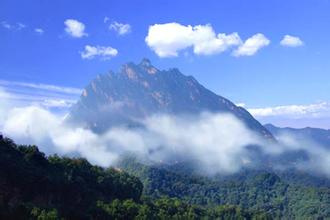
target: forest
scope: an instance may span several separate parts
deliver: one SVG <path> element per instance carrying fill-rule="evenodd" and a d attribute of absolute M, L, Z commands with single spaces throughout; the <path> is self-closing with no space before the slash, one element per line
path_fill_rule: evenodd
<path fill-rule="evenodd" d="M 165 168 L 142 164 L 132 158 L 122 160 L 120 168 L 105 168 L 91 165 L 86 159 L 78 158 L 61 157 L 57 155 L 46 156 L 35 146 L 16 145 L 11 139 L 0 136 L 0 219 L 7 219 L 328 219 L 330 215 L 330 188 L 324 187 L 305 186 L 286 182 L 275 174 L 267 172 L 259 172 L 227 180 L 193 175 L 189 175 L 183 172 L 175 172 Z"/>
<path fill-rule="evenodd" d="M 86 159 L 62 157 L 55 155 L 47 157 L 34 146 L 16 145 L 11 139 L 1 136 L 0 137 L 0 219 L 37 219 L 41 220 L 52 219 L 271 219 L 270 215 L 261 210 L 252 212 L 230 204 L 225 205 L 207 206 L 192 204 L 178 198 L 170 197 L 165 195 L 155 198 L 143 194 L 143 184 L 139 179 L 120 169 L 110 168 L 103 168 L 91 165 Z"/>

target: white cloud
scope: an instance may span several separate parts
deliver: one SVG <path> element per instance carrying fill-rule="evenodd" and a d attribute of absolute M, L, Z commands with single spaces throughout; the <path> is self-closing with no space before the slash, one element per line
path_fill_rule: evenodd
<path fill-rule="evenodd" d="M 244 103 L 236 103 L 236 106 L 240 107 L 244 107 L 243 108 L 247 105 Z"/>
<path fill-rule="evenodd" d="M 330 103 L 326 102 L 321 102 L 316 104 L 300 105 L 288 105 L 271 107 L 259 108 L 249 108 L 248 110 L 253 116 L 258 117 L 279 116 L 297 117 L 303 117 L 307 116 L 312 117 L 321 117 L 326 115 L 330 116 Z"/>
<path fill-rule="evenodd" d="M 68 108 L 72 106 L 72 105 L 76 103 L 76 100 L 59 99 L 46 99 L 40 104 L 43 106 L 47 108 Z"/>
<path fill-rule="evenodd" d="M 105 16 L 107 17 L 104 17 L 103 22 L 106 23 L 110 20 L 109 17 Z"/>
<path fill-rule="evenodd" d="M 39 34 L 43 34 L 44 32 L 44 30 L 40 28 L 35 28 L 34 31 Z"/>
<path fill-rule="evenodd" d="M 112 57 L 113 57 L 117 56 L 118 52 L 117 49 L 111 47 L 97 46 L 93 46 L 87 45 L 86 44 L 85 49 L 82 53 L 81 51 L 81 57 L 84 59 L 92 59 L 98 56 L 102 57 L 102 59 L 109 59 Z"/>
<path fill-rule="evenodd" d="M 307 154 L 310 159 L 306 161 L 300 161 L 293 166 L 298 169 L 308 171 L 315 175 L 316 174 L 327 175 L 325 176 L 330 177 L 330 172 L 329 168 L 330 164 L 330 153 L 329 146 L 323 146 L 318 144 L 314 141 L 304 137 L 290 133 L 290 131 L 280 132 L 280 133 L 276 134 L 276 138 L 279 143 L 276 147 L 271 149 L 275 153 L 284 153 L 287 151 L 300 151 L 302 150 L 307 153 Z M 283 167 L 282 164 L 277 164 L 276 166 L 282 169 L 287 167 Z"/>
<path fill-rule="evenodd" d="M 57 116 L 44 109 L 33 106 L 22 108 L 15 108 L 10 110 L 2 126 L 4 134 L 8 135 L 19 143 L 31 144 L 35 144 L 39 145 L 42 151 L 63 154 L 79 154 L 94 163 L 103 166 L 114 165 L 120 154 L 127 152 L 133 152 L 140 156 L 155 162 L 163 161 L 173 159 L 174 155 L 187 157 L 198 158 L 206 168 L 212 167 L 212 172 L 232 173 L 238 171 L 247 159 L 245 145 L 257 143 L 257 139 L 254 134 L 247 129 L 239 120 L 230 115 L 212 114 L 203 114 L 191 120 L 167 115 L 150 117 L 144 121 L 145 129 L 125 129 L 120 127 L 116 127 L 101 135 L 96 134 L 87 129 L 66 126 L 63 122 L 63 118 Z"/>
<path fill-rule="evenodd" d="M 282 127 L 289 127 L 298 128 L 313 127 L 317 128 L 330 129 L 330 102 L 324 101 L 308 104 L 299 104 L 285 105 L 264 107 L 254 108 L 246 108 L 250 113 L 262 123 L 270 123 Z"/>
<path fill-rule="evenodd" d="M 280 43 L 282 46 L 291 47 L 296 47 L 303 46 L 304 44 L 302 40 L 298 37 L 293 36 L 289 35 L 285 35 L 281 41 Z"/>
<path fill-rule="evenodd" d="M 202 26 L 200 25 L 195 27 L 195 34 L 194 53 L 200 55 L 210 55 L 218 53 L 221 53 L 233 46 L 237 46 L 237 45 L 241 44 L 241 40 L 238 34 L 234 33 L 227 35 L 223 33 L 217 34 L 216 36 L 214 31 L 210 25 Z"/>
<path fill-rule="evenodd" d="M 1 92 L 0 90 L 0 99 L 1 99 L 3 103 L 9 103 L 13 106 L 21 107 L 24 106 L 39 106 L 44 107 L 48 109 L 66 109 L 72 106 L 77 100 L 77 96 L 76 98 L 70 97 L 59 97 L 52 95 L 42 95 L 30 93 L 26 93 L 6 92 Z"/>
<path fill-rule="evenodd" d="M 127 34 L 131 32 L 131 26 L 128 24 L 119 23 L 115 21 L 116 22 L 112 22 L 109 26 L 109 29 L 112 30 L 116 31 L 119 35 L 123 35 Z"/>
<path fill-rule="evenodd" d="M 17 30 L 20 30 L 26 28 L 26 25 L 22 23 L 18 22 L 17 25 Z"/>
<path fill-rule="evenodd" d="M 312 172 L 316 171 L 329 175 L 330 151 L 305 140 L 296 140 L 288 136 L 279 138 L 281 145 L 265 143 L 253 132 L 244 126 L 245 125 L 231 114 L 215 114 L 205 113 L 191 117 L 187 116 L 155 115 L 149 117 L 142 121 L 144 127 L 126 129 L 122 127 L 113 127 L 103 134 L 96 134 L 90 130 L 79 127 L 66 126 L 62 117 L 57 116 L 42 108 L 34 106 L 9 109 L 0 126 L 4 134 L 9 136 L 19 143 L 38 145 L 43 152 L 51 153 L 80 155 L 88 159 L 91 163 L 103 166 L 115 165 L 118 158 L 124 153 L 134 153 L 140 157 L 154 162 L 167 161 L 173 161 L 183 159 L 193 159 L 200 162 L 199 167 L 208 174 L 220 173 L 225 174 L 236 172 L 245 166 L 253 165 L 256 156 L 248 149 L 247 145 L 264 145 L 261 149 L 267 156 L 278 155 L 295 150 L 305 150 L 312 159 L 293 165 Z M 282 164 L 273 164 L 275 165 L 282 166 Z"/>
<path fill-rule="evenodd" d="M 270 44 L 270 40 L 266 38 L 263 34 L 259 33 L 258 33 L 249 38 L 241 45 L 234 51 L 233 50 L 233 55 L 237 57 L 242 56 L 251 56 L 257 53 L 257 51 L 264 47 L 269 45 Z"/>
<path fill-rule="evenodd" d="M 5 21 L 1 21 L 1 23 L 0 23 L 2 27 L 7 29 L 10 30 L 14 30 L 19 31 L 27 27 L 25 24 L 18 22 L 15 24 L 9 24 L 9 23 Z"/>
<path fill-rule="evenodd" d="M 36 94 L 32 94 L 10 93 L 1 93 L 0 91 L 0 97 L 3 101 L 7 103 L 8 102 L 12 104 L 14 106 L 20 106 L 18 107 L 27 106 L 39 106 L 44 107 L 48 109 L 59 108 L 63 109 L 71 107 L 77 100 L 72 98 L 62 97 L 46 96 L 48 95 L 41 96 Z"/>
<path fill-rule="evenodd" d="M 43 90 L 57 92 L 70 94 L 79 95 L 82 93 L 82 89 L 70 87 L 66 87 L 54 85 L 38 83 L 31 83 L 14 81 L 1 80 L 0 78 L 0 85 L 3 86 L 9 87 L 14 86 L 26 87 L 30 88 Z"/>
<path fill-rule="evenodd" d="M 190 25 L 186 26 L 176 23 L 168 23 L 166 24 L 156 24 L 149 27 L 148 34 L 145 40 L 148 46 L 153 50 L 154 50 L 157 55 L 161 57 L 166 57 L 177 56 L 179 51 L 187 48 L 193 45 L 193 29 Z"/>
<path fill-rule="evenodd" d="M 88 35 L 89 34 L 85 33 L 85 25 L 82 23 L 76 20 L 72 19 L 68 19 L 64 22 L 65 26 L 65 30 L 67 34 L 68 33 L 71 36 L 76 38 L 80 38 Z"/>
<path fill-rule="evenodd" d="M 14 27 L 5 21 L 2 21 L 1 24 L 1 26 L 7 29 L 11 29 Z"/>
<path fill-rule="evenodd" d="M 149 29 L 148 34 L 145 40 L 147 44 L 157 55 L 161 57 L 165 57 L 178 56 L 178 52 L 187 48 L 192 47 L 195 54 L 205 55 L 209 55 L 223 52 L 233 46 L 241 45 L 241 40 L 238 34 L 234 33 L 227 35 L 222 33 L 216 34 L 211 25 L 201 25 L 193 26 L 189 25 L 185 26 L 178 23 L 167 23 L 165 24 L 155 24 L 150 26 Z"/>
<path fill-rule="evenodd" d="M 0 128 L 1 130 L 1 125 L 3 124 L 6 117 L 6 114 L 8 110 L 8 103 L 7 99 L 11 97 L 10 96 L 5 90 L 0 87 Z"/>
<path fill-rule="evenodd" d="M 0 99 L 5 103 L 9 103 L 13 107 L 31 106 L 29 105 L 37 106 L 41 106 L 50 109 L 58 111 L 63 111 L 67 109 L 73 105 L 77 100 L 82 91 L 81 89 L 69 87 L 64 87 L 46 84 L 29 83 L 12 81 L 0 80 Z"/>

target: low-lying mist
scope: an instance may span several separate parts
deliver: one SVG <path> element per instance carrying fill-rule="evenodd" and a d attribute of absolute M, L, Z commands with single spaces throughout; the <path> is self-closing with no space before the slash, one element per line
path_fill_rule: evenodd
<path fill-rule="evenodd" d="M 154 162 L 171 162 L 188 159 L 198 160 L 203 169 L 209 174 L 229 174 L 234 173 L 246 166 L 250 166 L 261 158 L 255 158 L 262 155 L 266 158 L 275 157 L 279 158 L 284 157 L 286 153 L 303 151 L 309 159 L 292 162 L 291 166 L 311 172 L 330 176 L 330 152 L 329 148 L 317 145 L 310 140 L 298 140 L 287 134 L 283 134 L 277 137 L 279 143 L 271 143 L 249 129 L 239 120 L 232 115 L 220 113 L 203 113 L 194 116 L 154 115 L 142 121 L 143 126 L 134 128 L 114 127 L 100 135 L 88 129 L 69 126 L 64 123 L 64 117 L 52 113 L 46 109 L 36 106 L 8 108 L 8 104 L 0 102 L 1 107 L 0 128 L 2 133 L 20 144 L 34 144 L 47 154 L 54 154 L 80 156 L 87 158 L 91 163 L 103 166 L 115 166 L 121 155 L 128 153 L 133 153 L 141 158 Z M 274 168 L 285 169 L 288 165 L 275 161 Z M 251 153 L 251 146 L 259 146 L 260 154 Z"/>

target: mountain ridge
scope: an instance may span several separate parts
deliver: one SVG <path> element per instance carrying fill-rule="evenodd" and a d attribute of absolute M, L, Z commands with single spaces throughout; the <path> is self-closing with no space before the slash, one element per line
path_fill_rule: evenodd
<path fill-rule="evenodd" d="M 118 73 L 110 71 L 106 74 L 100 74 L 86 86 L 78 102 L 72 108 L 68 117 L 68 121 L 81 124 L 98 132 L 103 132 L 115 125 L 123 125 L 136 126 L 136 118 L 144 118 L 156 113 L 173 114 L 196 114 L 205 111 L 216 113 L 231 113 L 245 123 L 245 125 L 268 139 L 273 139 L 271 133 L 265 128 L 245 109 L 237 106 L 229 100 L 212 92 L 199 83 L 193 76 L 187 76 L 183 74 L 176 68 L 171 68 L 167 70 L 160 70 L 153 66 L 149 60 L 145 58 L 138 64 L 130 62 L 123 65 Z"/>
<path fill-rule="evenodd" d="M 278 127 L 272 124 L 268 123 L 263 126 L 267 128 L 267 130 L 271 132 L 275 137 L 282 134 L 288 134 L 298 139 L 303 139 L 310 140 L 320 145 L 330 149 L 330 129 L 326 129 L 310 127 L 300 128 L 282 127 Z"/>

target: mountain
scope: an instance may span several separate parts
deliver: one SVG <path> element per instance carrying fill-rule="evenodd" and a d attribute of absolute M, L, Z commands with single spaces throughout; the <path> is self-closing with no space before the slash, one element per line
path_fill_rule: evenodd
<path fill-rule="evenodd" d="M 167 70 L 160 70 L 153 66 L 148 59 L 143 59 L 138 65 L 131 62 L 123 65 L 118 73 L 110 71 L 109 73 L 99 75 L 86 86 L 79 100 L 73 107 L 68 117 L 68 121 L 81 124 L 98 132 L 102 132 L 115 125 L 124 125 L 133 126 L 138 124 L 137 119 L 141 119 L 156 113 L 176 114 L 197 114 L 204 111 L 231 113 L 244 122 L 247 126 L 263 136 L 272 139 L 272 134 L 256 120 L 243 108 L 237 106 L 227 99 L 216 94 L 202 86 L 194 77 L 183 75 L 178 69 L 174 68 Z"/>
<path fill-rule="evenodd" d="M 298 128 L 300 129 L 287 127 L 283 128 L 277 127 L 271 124 L 266 124 L 263 126 L 269 130 L 275 137 L 280 135 L 283 134 L 287 134 L 291 135 L 297 139 L 300 139 L 307 140 L 311 141 L 329 149 L 330 149 L 330 130 L 324 129 L 307 127 L 305 128 Z"/>

